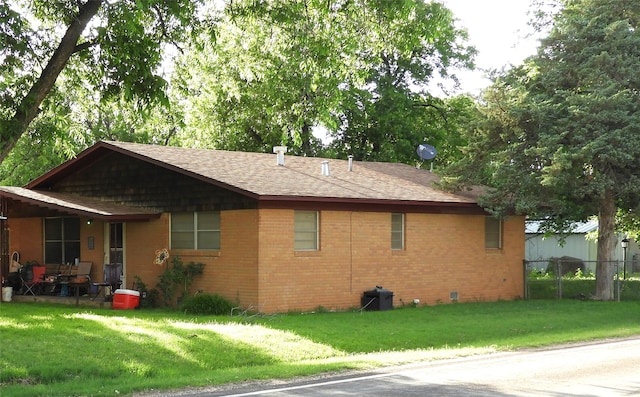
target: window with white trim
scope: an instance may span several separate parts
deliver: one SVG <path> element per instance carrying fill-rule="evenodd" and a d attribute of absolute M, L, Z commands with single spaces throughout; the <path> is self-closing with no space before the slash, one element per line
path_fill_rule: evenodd
<path fill-rule="evenodd" d="M 502 221 L 499 219 L 492 216 L 485 216 L 485 248 L 490 249 L 502 249 Z"/>
<path fill-rule="evenodd" d="M 319 246 L 319 231 L 318 227 L 319 213 L 318 211 L 308 211 L 296 210 L 294 214 L 294 250 L 299 251 L 317 251 Z"/>
<path fill-rule="evenodd" d="M 404 214 L 400 213 L 391 213 L 391 250 L 404 250 L 404 228 L 405 218 Z"/>
<path fill-rule="evenodd" d="M 220 250 L 220 211 L 204 211 L 202 212 L 171 213 L 171 249 L 200 250 Z"/>

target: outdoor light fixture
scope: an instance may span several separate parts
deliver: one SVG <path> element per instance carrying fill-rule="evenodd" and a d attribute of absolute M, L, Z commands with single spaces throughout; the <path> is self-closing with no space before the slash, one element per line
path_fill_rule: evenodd
<path fill-rule="evenodd" d="M 623 280 L 626 280 L 626 269 L 627 255 L 627 251 L 629 240 L 625 237 L 621 242 L 621 246 L 623 250 Z"/>
<path fill-rule="evenodd" d="M 92 219 L 88 219 L 86 222 L 87 225 L 91 225 L 93 221 Z"/>

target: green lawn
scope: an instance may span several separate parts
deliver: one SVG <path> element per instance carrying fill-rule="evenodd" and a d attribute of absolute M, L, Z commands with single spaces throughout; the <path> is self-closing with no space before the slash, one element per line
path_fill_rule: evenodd
<path fill-rule="evenodd" d="M 135 391 L 210 385 L 253 379 L 284 378 L 342 369 L 369 368 L 375 366 L 577 341 L 640 335 L 640 302 L 613 302 L 536 300 L 509 302 L 453 304 L 373 312 L 308 313 L 245 317 L 193 317 L 170 311 L 149 310 L 119 311 L 27 303 L 4 303 L 0 305 L 1 349 L 0 370 L 0 396 L 126 395 Z"/>

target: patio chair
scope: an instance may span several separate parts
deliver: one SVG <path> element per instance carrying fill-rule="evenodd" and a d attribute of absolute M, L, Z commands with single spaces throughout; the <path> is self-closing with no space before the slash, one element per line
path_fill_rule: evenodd
<path fill-rule="evenodd" d="M 22 284 L 25 288 L 24 296 L 29 293 L 34 296 L 40 293 L 40 289 L 44 282 L 44 277 L 46 270 L 46 266 L 40 266 L 36 263 L 31 262 L 27 262 L 24 266 L 22 266 L 19 272 Z"/>
<path fill-rule="evenodd" d="M 110 288 L 110 296 L 117 289 L 121 287 L 122 264 L 118 263 L 114 264 L 104 264 L 103 271 L 103 282 L 95 282 L 91 283 L 94 290 L 95 296 L 92 298 L 95 299 L 99 296 L 101 289 L 104 297 L 106 301 L 107 298 L 105 290 L 106 286 Z"/>
<path fill-rule="evenodd" d="M 90 281 L 90 274 L 92 266 L 92 262 L 79 262 L 76 274 L 76 282 L 79 283 L 86 283 Z"/>
<path fill-rule="evenodd" d="M 75 288 L 75 292 L 77 297 L 79 294 L 79 289 L 82 287 L 87 287 L 91 285 L 91 280 L 90 275 L 92 264 L 92 262 L 79 262 L 77 268 L 75 277 L 70 279 L 69 283 L 69 287 Z"/>

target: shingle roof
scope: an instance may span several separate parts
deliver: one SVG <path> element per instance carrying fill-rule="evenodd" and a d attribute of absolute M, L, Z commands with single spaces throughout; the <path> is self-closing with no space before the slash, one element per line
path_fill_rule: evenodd
<path fill-rule="evenodd" d="M 352 171 L 348 171 L 348 160 L 327 159 L 286 155 L 284 165 L 277 165 L 276 155 L 272 154 L 186 148 L 119 142 L 99 142 L 100 147 L 113 149 L 174 170 L 216 183 L 257 198 L 272 197 L 296 197 L 371 200 L 413 201 L 422 202 L 472 204 L 476 204 L 477 192 L 469 192 L 454 194 L 437 189 L 434 184 L 439 178 L 431 172 L 404 164 L 393 163 L 353 161 Z M 321 173 L 322 161 L 329 161 L 330 176 L 326 176 Z"/>
<path fill-rule="evenodd" d="M 158 211 L 142 208 L 124 206 L 110 202 L 106 202 L 91 198 L 69 194 L 45 191 L 37 191 L 20 187 L 0 186 L 0 194 L 18 201 L 34 205 L 40 206 L 45 202 L 47 208 L 69 213 L 79 214 L 99 218 L 119 219 L 123 220 L 144 219 L 148 219 L 160 216 Z"/>

